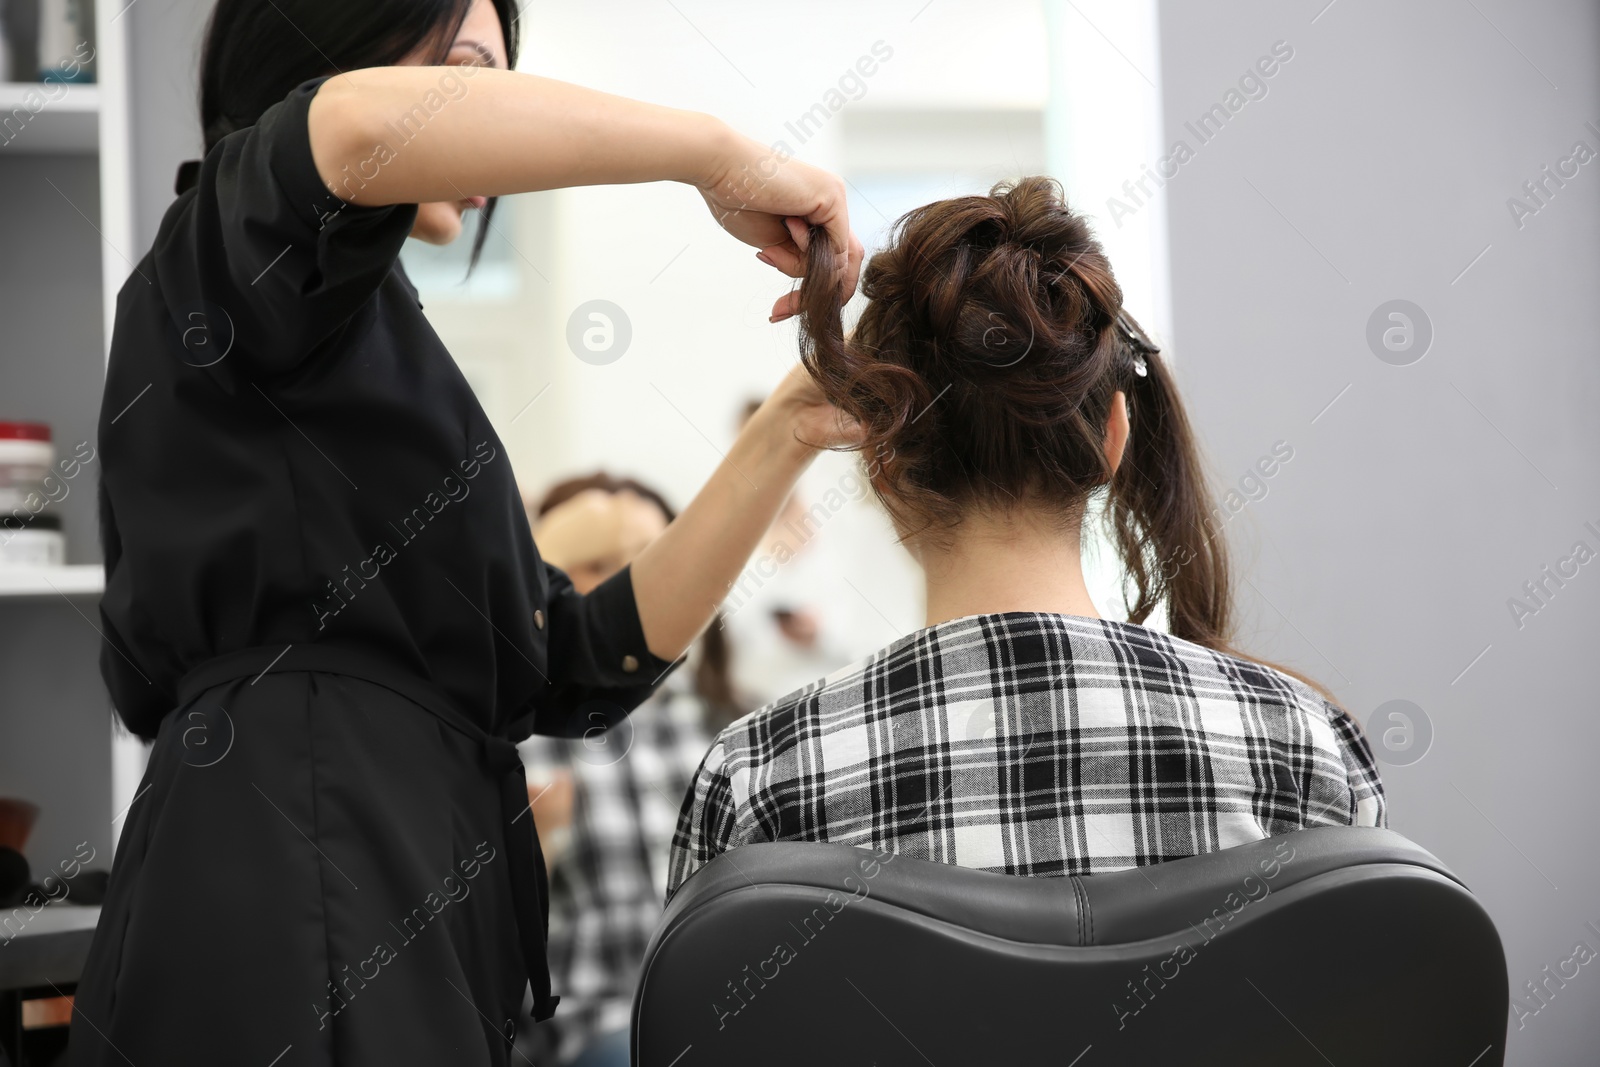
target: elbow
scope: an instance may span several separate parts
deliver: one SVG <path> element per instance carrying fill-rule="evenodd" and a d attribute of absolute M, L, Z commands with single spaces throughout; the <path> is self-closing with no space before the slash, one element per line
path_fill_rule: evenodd
<path fill-rule="evenodd" d="M 320 178 L 329 190 L 346 202 L 364 206 L 376 206 L 395 202 L 383 197 L 381 189 L 375 182 L 391 150 L 384 140 L 384 124 L 379 117 L 373 94 L 364 91 L 352 82 L 349 75 L 342 74 L 330 78 L 319 87 L 308 114 L 308 131 L 312 156 Z"/>

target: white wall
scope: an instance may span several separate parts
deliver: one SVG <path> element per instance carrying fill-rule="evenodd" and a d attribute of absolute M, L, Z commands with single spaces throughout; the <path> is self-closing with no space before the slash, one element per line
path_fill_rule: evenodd
<path fill-rule="evenodd" d="M 766 391 L 795 359 L 794 326 L 769 326 L 766 311 L 790 283 L 754 260 L 754 251 L 726 237 L 687 187 L 654 185 L 554 193 L 553 238 L 540 261 L 556 294 L 555 314 L 544 326 L 545 357 L 533 359 L 555 384 L 540 404 L 539 416 L 566 424 L 545 452 L 563 469 L 601 459 L 621 463 L 651 455 L 651 467 L 680 500 L 693 490 L 716 456 L 701 434 L 723 447 L 731 439 L 733 411 L 745 397 Z M 802 21 L 789 9 L 730 3 L 535 5 L 524 15 L 527 70 L 669 105 L 713 112 L 764 144 L 785 140 L 804 160 L 830 169 L 839 166 L 838 118 L 803 146 L 783 127 L 817 102 L 878 40 L 893 51 L 850 108 L 1038 106 L 1045 86 L 1036 3 L 987 4 L 985 13 L 948 5 L 833 3 L 808 4 Z M 634 325 L 632 347 L 621 361 L 594 368 L 572 357 L 564 343 L 565 311 L 595 297 L 621 305 Z M 1017 55 L 1019 39 L 1032 54 Z"/>
<path fill-rule="evenodd" d="M 428 313 L 476 383 L 529 488 L 602 466 L 656 483 L 680 506 L 690 498 L 734 437 L 736 413 L 746 399 L 767 392 L 797 359 L 795 325 L 767 323 L 768 308 L 791 284 L 718 228 L 691 188 L 657 184 L 575 190 L 516 198 L 515 258 L 523 272 L 523 297 L 508 305 L 451 304 L 439 294 L 427 295 Z M 714 113 L 763 144 L 782 142 L 801 159 L 832 170 L 845 166 L 843 128 L 852 116 L 947 112 L 1038 114 L 1048 96 L 1043 18 L 1039 3 L 1022 0 L 975 4 L 812 2 L 797 19 L 794 8 L 677 0 L 673 3 L 531 4 L 523 16 L 525 70 L 655 102 Z M 847 547 L 847 575 L 868 603 L 855 603 L 873 647 L 922 624 L 919 578 L 871 501 L 861 501 L 830 520 L 828 539 Z M 565 329 L 573 308 L 597 298 L 620 306 L 631 325 L 632 341 L 620 360 L 600 367 L 579 360 L 568 348 Z M 841 85 L 850 101 L 803 144 L 787 126 Z M 840 482 L 853 460 L 829 455 L 820 460 L 801 491 L 809 501 Z M 890 56 L 857 85 L 845 77 L 875 46 Z M 937 127 L 925 143 L 929 167 L 949 154 Z M 870 205 L 855 204 L 860 229 L 884 225 Z M 1038 171 L 1041 154 L 1022 150 L 1015 165 Z M 1022 172 L 1004 165 L 983 171 L 988 181 Z M 975 180 L 952 171 L 951 184 Z"/>
<path fill-rule="evenodd" d="M 1091 221 L 1115 269 L 1126 305 L 1155 340 L 1171 347 L 1171 316 L 1166 237 L 1166 201 L 1163 182 L 1155 177 L 1163 151 L 1161 72 L 1156 0 L 1083 0 L 1070 4 L 1045 4 L 1051 52 L 1048 65 L 1051 95 L 1049 122 L 1051 171 L 1064 183 L 1070 204 Z"/>

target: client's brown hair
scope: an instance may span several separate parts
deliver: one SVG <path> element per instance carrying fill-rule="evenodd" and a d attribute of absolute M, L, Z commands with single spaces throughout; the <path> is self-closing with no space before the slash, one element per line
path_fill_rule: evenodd
<path fill-rule="evenodd" d="M 801 295 L 801 345 L 804 362 L 830 400 L 861 423 L 877 495 L 905 533 L 938 533 L 973 508 L 1027 505 L 1057 510 L 1064 523 L 1081 523 L 1090 494 L 1107 485 L 1106 515 L 1119 556 L 1137 593 L 1130 606 L 1130 621 L 1141 624 L 1164 598 L 1173 635 L 1231 654 L 1232 600 L 1226 548 L 1213 521 L 1198 451 L 1173 376 L 1126 311 L 1110 263 L 1085 220 L 1069 209 L 1055 180 L 1032 177 L 996 186 L 988 196 L 965 196 L 918 207 L 898 220 L 889 246 L 872 257 L 863 274 L 862 292 L 869 300 L 849 341 L 844 337 L 834 252 L 824 230 L 813 227 Z M 1113 475 L 1102 448 L 1112 398 L 1119 389 L 1125 394 L 1132 431 L 1121 462 Z"/>

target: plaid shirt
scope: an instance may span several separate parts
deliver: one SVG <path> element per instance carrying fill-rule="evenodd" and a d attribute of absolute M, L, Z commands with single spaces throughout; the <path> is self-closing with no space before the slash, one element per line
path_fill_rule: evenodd
<path fill-rule="evenodd" d="M 1315 825 L 1386 825 L 1383 789 L 1366 737 L 1344 711 L 1280 672 L 1134 624 L 1053 614 L 1005 613 L 954 619 L 907 636 L 869 658 L 737 721 L 720 734 L 702 762 L 674 838 L 669 896 L 709 859 L 746 843 L 789 840 L 833 841 L 1007 874 L 1041 876 L 1107 872 L 1199 854 Z"/>
<path fill-rule="evenodd" d="M 551 871 L 548 951 L 553 991 L 562 998 L 555 1018 L 537 1026 L 536 1047 L 556 1044 L 560 1062 L 567 1062 L 595 1036 L 630 1026 L 633 992 L 649 940 L 661 916 L 673 831 L 681 802 L 711 741 L 702 724 L 703 704 L 690 690 L 687 674 L 673 674 L 652 697 L 606 734 L 606 745 L 585 745 L 585 740 L 532 736 L 518 746 L 530 781 L 548 779 L 557 768 L 572 773 L 574 792 L 569 845 L 556 857 Z"/>

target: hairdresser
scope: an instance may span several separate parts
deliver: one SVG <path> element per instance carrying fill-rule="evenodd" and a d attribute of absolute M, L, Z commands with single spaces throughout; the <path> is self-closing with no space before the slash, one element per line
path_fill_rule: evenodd
<path fill-rule="evenodd" d="M 773 154 L 716 120 L 515 72 L 516 8 L 507 0 L 220 0 L 207 28 L 199 82 L 205 156 L 180 170 L 178 195 L 119 297 L 100 427 L 105 569 L 102 670 L 122 722 L 155 745 L 125 826 L 101 919 L 76 998 L 71 1064 L 506 1064 L 519 1016 L 550 1017 L 544 872 L 514 742 L 532 733 L 565 734 L 563 716 L 595 699 L 630 708 L 644 699 L 698 634 L 816 450 L 851 438 L 803 372 L 781 383 L 683 514 L 627 567 L 585 595 L 538 556 L 501 441 L 426 318 L 396 257 L 408 236 L 439 245 L 456 239 L 469 209 L 488 215 L 498 195 L 571 186 L 670 180 L 692 187 L 722 227 L 783 275 L 800 276 L 807 233 L 825 234 L 843 264 L 829 283 L 853 292 L 861 260 L 839 178 Z M 773 306 L 775 321 L 796 312 L 793 293 Z"/>

